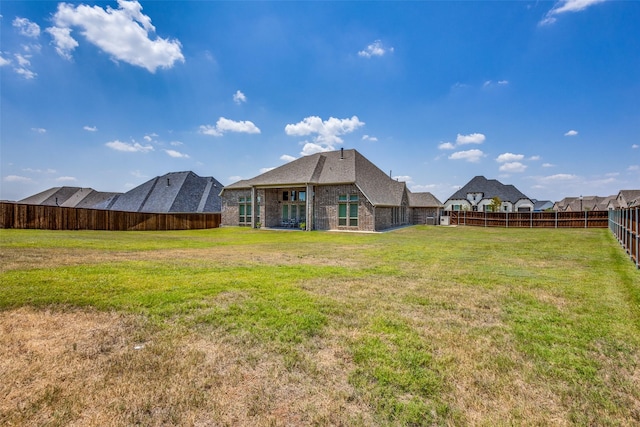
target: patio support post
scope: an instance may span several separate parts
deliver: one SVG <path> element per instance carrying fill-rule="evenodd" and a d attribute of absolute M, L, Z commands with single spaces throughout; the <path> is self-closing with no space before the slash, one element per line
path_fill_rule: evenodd
<path fill-rule="evenodd" d="M 305 231 L 309 231 L 313 229 L 312 224 L 313 226 L 314 219 L 313 215 L 314 197 L 313 186 L 307 183 L 306 190 L 306 207 L 305 205 L 306 212 Z"/>

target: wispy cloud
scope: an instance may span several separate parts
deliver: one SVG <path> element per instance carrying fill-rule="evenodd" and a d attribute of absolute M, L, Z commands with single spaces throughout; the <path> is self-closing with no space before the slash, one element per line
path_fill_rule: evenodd
<path fill-rule="evenodd" d="M 32 38 L 38 38 L 40 34 L 40 29 L 39 25 L 31 21 L 26 18 L 16 17 L 12 23 L 13 26 L 16 27 L 21 35 Z"/>
<path fill-rule="evenodd" d="M 146 153 L 154 150 L 153 146 L 149 145 L 144 146 L 136 142 L 134 143 L 130 143 L 122 142 L 118 140 L 107 142 L 105 145 L 110 148 L 117 151 L 128 152 L 137 152 Z"/>
<path fill-rule="evenodd" d="M 364 141 L 377 142 L 378 140 L 378 138 L 373 136 L 367 135 L 363 135 L 362 140 Z"/>
<path fill-rule="evenodd" d="M 578 131 L 574 130 L 570 130 L 568 131 L 563 135 L 566 136 L 574 136 L 578 135 Z"/>
<path fill-rule="evenodd" d="M 486 138 L 484 134 L 478 133 L 473 133 L 466 135 L 458 134 L 456 140 L 456 145 L 477 144 L 482 144 Z"/>
<path fill-rule="evenodd" d="M 239 90 L 237 90 L 237 92 L 233 95 L 233 99 L 235 103 L 239 105 L 240 104 L 247 102 L 247 99 L 244 93 Z"/>
<path fill-rule="evenodd" d="M 138 1 L 118 0 L 118 8 L 114 9 L 108 6 L 104 9 L 98 6 L 90 6 L 82 4 L 76 6 L 66 3 L 59 3 L 57 12 L 52 17 L 55 26 L 45 29 L 53 38 L 54 44 L 58 53 L 69 60 L 72 53 L 79 44 L 72 36 L 72 30 L 77 27 L 86 40 L 111 56 L 114 61 L 122 61 L 132 65 L 144 68 L 153 73 L 159 68 L 171 68 L 176 61 L 184 62 L 184 57 L 181 51 L 181 43 L 177 40 L 166 39 L 153 35 L 156 30 L 148 16 L 142 13 L 142 7 Z"/>
<path fill-rule="evenodd" d="M 504 163 L 499 167 L 499 171 L 501 172 L 510 173 L 520 173 L 524 172 L 527 168 L 527 166 L 520 162 L 515 161 L 517 162 L 508 162 Z"/>
<path fill-rule="evenodd" d="M 85 126 L 82 128 L 86 131 L 91 132 L 96 132 L 98 130 L 96 126 Z"/>
<path fill-rule="evenodd" d="M 77 178 L 76 177 L 68 176 L 63 176 L 56 178 L 57 183 L 58 182 L 76 182 L 77 180 Z"/>
<path fill-rule="evenodd" d="M 523 160 L 525 156 L 521 154 L 515 154 L 507 152 L 507 153 L 500 154 L 496 159 L 497 163 L 501 163 L 519 161 Z"/>
<path fill-rule="evenodd" d="M 46 129 L 42 128 L 31 128 L 32 131 L 40 134 L 43 134 L 47 132 Z"/>
<path fill-rule="evenodd" d="M 471 150 L 461 151 L 451 154 L 448 158 L 452 160 L 463 160 L 474 163 L 479 162 L 485 155 L 481 150 L 477 149 L 473 149 Z"/>
<path fill-rule="evenodd" d="M 285 154 L 285 155 L 280 156 L 280 159 L 286 162 L 290 162 L 296 160 L 296 157 L 288 155 Z"/>
<path fill-rule="evenodd" d="M 3 178 L 3 181 L 13 183 L 25 183 L 32 182 L 34 181 L 30 178 L 16 175 L 8 175 Z"/>
<path fill-rule="evenodd" d="M 165 149 L 166 150 L 162 150 L 168 155 L 173 158 L 181 158 L 186 159 L 190 158 L 190 156 L 186 154 L 179 152 L 175 150 Z"/>
<path fill-rule="evenodd" d="M 379 56 L 379 57 L 383 56 L 388 53 L 394 53 L 394 47 L 388 47 L 384 46 L 381 40 L 375 40 L 374 42 L 368 45 L 365 49 L 358 52 L 358 55 L 361 57 L 370 58 L 375 56 Z"/>
<path fill-rule="evenodd" d="M 603 2 L 607 0 L 562 0 L 557 2 L 554 6 L 539 23 L 541 26 L 554 24 L 557 20 L 556 16 L 566 13 L 580 12 L 596 4 Z"/>

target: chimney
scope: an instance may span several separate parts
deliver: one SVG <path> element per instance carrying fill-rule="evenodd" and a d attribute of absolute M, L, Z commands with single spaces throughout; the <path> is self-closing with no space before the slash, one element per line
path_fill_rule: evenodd
<path fill-rule="evenodd" d="M 167 178 L 167 186 L 170 186 L 170 180 L 171 179 Z"/>
<path fill-rule="evenodd" d="M 341 153 L 340 158 L 341 160 L 344 159 L 344 148 L 341 148 Z"/>

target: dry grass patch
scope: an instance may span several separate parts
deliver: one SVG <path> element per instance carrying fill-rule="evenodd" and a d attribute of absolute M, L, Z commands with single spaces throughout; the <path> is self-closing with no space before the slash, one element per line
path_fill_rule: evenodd
<path fill-rule="evenodd" d="M 119 314 L 77 310 L 45 311 L 23 308 L 0 313 L 0 424 L 7 425 L 173 425 L 373 425 L 369 408 L 358 401 L 347 379 L 352 366 L 337 342 L 315 342 L 308 348 L 300 348 L 305 360 L 287 369 L 281 355 L 261 345 L 229 337 L 211 330 L 187 334 L 179 328 L 159 328 L 148 325 L 143 318 Z"/>

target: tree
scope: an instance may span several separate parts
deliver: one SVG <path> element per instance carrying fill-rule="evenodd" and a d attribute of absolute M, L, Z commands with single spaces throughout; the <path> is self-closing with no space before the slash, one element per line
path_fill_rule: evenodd
<path fill-rule="evenodd" d="M 502 204 L 502 202 L 498 196 L 494 196 L 492 199 L 491 203 L 488 205 L 492 208 L 492 212 L 499 212 Z"/>

